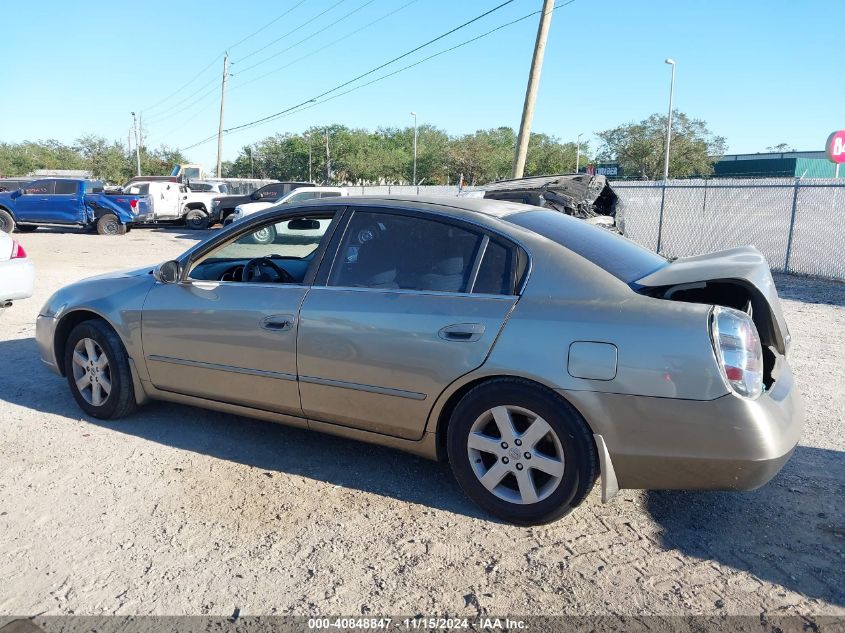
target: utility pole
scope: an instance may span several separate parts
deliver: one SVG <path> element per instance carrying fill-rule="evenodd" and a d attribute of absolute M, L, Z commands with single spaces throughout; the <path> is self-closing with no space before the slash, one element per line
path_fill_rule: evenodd
<path fill-rule="evenodd" d="M 327 128 L 325 130 L 326 152 L 326 181 L 328 185 L 331 181 L 331 164 L 330 160 L 329 139 L 329 132 Z"/>
<path fill-rule="evenodd" d="M 576 175 L 579 171 L 580 165 L 580 135 L 581 137 L 580 133 L 577 138 L 576 145 L 576 167 L 575 171 Z"/>
<path fill-rule="evenodd" d="M 414 117 L 414 126 L 413 149 L 413 166 L 412 185 L 416 186 L 417 155 L 417 114 L 418 113 L 414 112 L 409 113 Z"/>
<path fill-rule="evenodd" d="M 308 148 L 309 152 L 308 163 L 308 181 L 313 183 L 312 172 L 312 148 L 311 133 L 305 133 L 304 136 L 308 141 Z"/>
<path fill-rule="evenodd" d="M 141 176 L 141 170 L 140 147 L 137 121 L 135 111 L 131 112 L 133 119 L 133 125 L 135 138 L 136 148 L 137 170 L 137 176 Z"/>
<path fill-rule="evenodd" d="M 218 132 L 217 153 L 216 174 L 217 178 L 222 178 L 222 153 L 224 117 L 225 97 L 228 73 L 228 51 L 224 56 L 223 76 L 222 77 L 219 125 Z"/>
<path fill-rule="evenodd" d="M 540 19 L 531 66 L 524 104 L 512 174 L 513 178 L 519 178 L 523 176 L 530 136 L 530 132 L 543 61 L 544 53 L 554 5 L 554 0 L 543 0 L 543 7 Z"/>

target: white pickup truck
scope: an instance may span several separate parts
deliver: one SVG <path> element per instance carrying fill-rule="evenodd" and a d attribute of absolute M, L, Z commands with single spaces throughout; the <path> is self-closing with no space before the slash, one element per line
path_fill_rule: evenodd
<path fill-rule="evenodd" d="M 151 211 L 148 217 L 148 221 L 153 223 L 164 222 L 184 222 L 189 228 L 198 230 L 208 228 L 212 199 L 228 192 L 219 189 L 226 184 L 216 183 L 198 183 L 197 188 L 201 187 L 203 191 L 195 191 L 191 188 L 174 182 L 160 181 L 136 181 L 124 187 L 124 193 L 130 194 L 149 195 L 151 204 Z"/>

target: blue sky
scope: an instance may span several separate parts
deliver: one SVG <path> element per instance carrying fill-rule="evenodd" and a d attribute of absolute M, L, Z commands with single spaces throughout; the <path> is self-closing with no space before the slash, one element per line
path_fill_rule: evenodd
<path fill-rule="evenodd" d="M 149 142 L 183 148 L 216 133 L 223 50 L 229 49 L 232 62 L 225 127 L 239 125 L 305 101 L 500 4 L 503 0 L 405 0 L 205 0 L 201 2 L 90 0 L 43 0 L 36 7 L 15 1 L 4 7 L 4 33 L 0 45 L 5 90 L 0 102 L 0 142 L 55 138 L 67 143 L 87 132 L 125 141 L 133 110 L 142 111 Z M 756 152 L 783 141 L 801 150 L 821 150 L 829 132 L 845 127 L 845 83 L 842 68 L 841 29 L 845 0 L 588 1 L 578 0 L 554 12 L 533 128 L 572 141 L 580 132 L 596 146 L 594 132 L 667 110 L 670 68 L 662 62 L 668 55 L 677 60 L 676 108 L 708 122 L 712 131 L 726 137 L 730 152 Z M 412 109 L 422 123 L 431 123 L 453 134 L 502 125 L 518 126 L 537 23 L 536 16 L 393 77 L 284 118 L 225 137 L 224 158 L 233 159 L 239 148 L 269 135 L 329 123 L 368 128 L 410 125 Z M 542 0 L 515 0 L 491 15 L 370 77 L 374 78 L 541 8 Z M 216 157 L 215 141 L 187 150 L 188 157 L 212 167 Z"/>

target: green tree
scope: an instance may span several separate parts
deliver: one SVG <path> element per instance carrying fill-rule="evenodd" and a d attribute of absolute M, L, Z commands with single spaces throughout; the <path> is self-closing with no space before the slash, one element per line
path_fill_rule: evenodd
<path fill-rule="evenodd" d="M 597 133 L 602 142 L 598 158 L 602 160 L 614 160 L 619 162 L 624 174 L 649 179 L 662 179 L 667 119 L 665 115 L 654 114 L 640 122 L 627 124 Z M 726 143 L 724 137 L 714 135 L 703 120 L 690 118 L 683 113 L 674 110 L 669 161 L 669 177 L 678 178 L 712 174 L 713 163 L 724 154 Z"/>
<path fill-rule="evenodd" d="M 236 159 L 224 168 L 225 176 L 273 178 L 283 180 L 307 180 L 309 145 L 311 149 L 311 171 L 314 182 L 337 184 L 410 184 L 413 172 L 413 126 L 400 128 L 382 127 L 372 131 L 334 124 L 315 126 L 300 134 L 278 134 L 242 148 Z M 514 130 L 504 126 L 451 138 L 446 132 L 431 125 L 423 125 L 418 128 L 417 149 L 417 180 L 425 184 L 454 184 L 462 173 L 468 183 L 479 184 L 510 177 L 516 138 Z M 535 134 L 531 137 L 526 175 L 573 172 L 576 164 L 576 145 L 544 134 Z M 326 135 L 327 131 L 332 174 L 326 175 Z M 582 146 L 583 164 L 587 163 L 588 147 Z"/>

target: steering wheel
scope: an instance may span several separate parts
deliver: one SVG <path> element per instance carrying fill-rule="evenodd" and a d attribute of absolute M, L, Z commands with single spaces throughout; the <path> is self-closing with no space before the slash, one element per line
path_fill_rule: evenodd
<path fill-rule="evenodd" d="M 241 282 L 265 282 L 296 283 L 296 279 L 287 271 L 280 267 L 267 257 L 262 257 L 249 260 L 244 266 L 241 275 Z M 272 270 L 276 277 L 275 279 L 269 279 L 270 275 L 261 268 L 265 266 Z"/>

